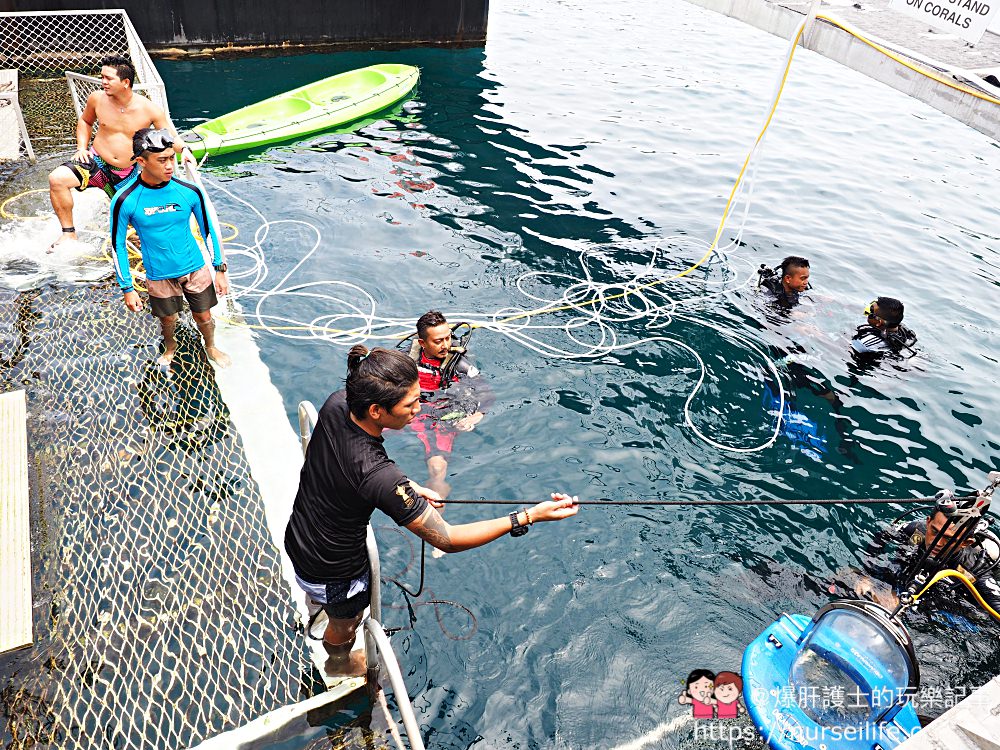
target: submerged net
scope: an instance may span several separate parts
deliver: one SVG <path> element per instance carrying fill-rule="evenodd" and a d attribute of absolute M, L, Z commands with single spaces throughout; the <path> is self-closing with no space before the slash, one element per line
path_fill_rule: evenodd
<path fill-rule="evenodd" d="M 263 510 L 261 498 L 196 332 L 190 325 L 178 326 L 179 352 L 169 373 L 157 366 L 159 328 L 149 314 L 128 314 L 112 284 L 6 294 L 0 301 L 0 390 L 26 389 L 29 407 L 28 431 L 34 501 L 35 645 L 0 660 L 5 678 L 0 691 L 0 746 L 14 748 L 183 748 L 324 689 L 307 652 Z"/>

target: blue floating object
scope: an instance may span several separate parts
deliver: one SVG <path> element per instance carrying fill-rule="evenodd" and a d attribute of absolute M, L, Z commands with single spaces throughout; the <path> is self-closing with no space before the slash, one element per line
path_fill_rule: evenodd
<path fill-rule="evenodd" d="M 792 410 L 787 401 L 781 410 L 781 401 L 773 392 L 769 386 L 765 385 L 762 401 L 764 408 L 772 415 L 781 419 L 781 434 L 787 437 L 796 448 L 812 458 L 819 460 L 827 451 L 827 441 L 824 435 L 819 432 L 818 426 L 803 413 Z"/>
<path fill-rule="evenodd" d="M 868 602 L 844 600 L 825 605 L 812 619 L 796 614 L 784 614 L 747 647 L 741 665 L 747 711 L 770 748 L 774 750 L 892 750 L 921 728 L 910 698 L 919 688 L 919 669 L 908 633 L 879 606 Z"/>
<path fill-rule="evenodd" d="M 977 625 L 968 618 L 963 615 L 941 610 L 932 613 L 932 619 L 961 632 L 970 633 L 978 633 L 980 629 Z"/>

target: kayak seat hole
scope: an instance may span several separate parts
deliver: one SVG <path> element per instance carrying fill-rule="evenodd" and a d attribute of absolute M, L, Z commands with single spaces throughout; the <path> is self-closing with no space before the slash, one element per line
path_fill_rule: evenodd
<path fill-rule="evenodd" d="M 296 97 L 292 97 L 269 102 L 265 107 L 250 106 L 245 113 L 234 113 L 226 118 L 226 126 L 231 132 L 246 129 L 265 129 L 273 127 L 275 122 L 301 114 L 311 109 L 313 105 L 305 99 Z"/>
<path fill-rule="evenodd" d="M 351 98 L 369 94 L 375 88 L 385 85 L 387 79 L 384 74 L 369 68 L 334 77 L 328 80 L 311 85 L 307 89 L 306 93 L 312 101 L 322 104 L 340 101 L 339 97 Z"/>
<path fill-rule="evenodd" d="M 204 123 L 201 127 L 205 130 L 218 135 L 224 135 L 228 132 L 226 126 L 221 122 L 216 121 L 214 122 L 210 122 Z"/>

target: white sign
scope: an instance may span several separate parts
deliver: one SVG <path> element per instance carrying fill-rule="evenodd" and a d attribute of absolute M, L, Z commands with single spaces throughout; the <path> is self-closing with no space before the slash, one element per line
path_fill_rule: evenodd
<path fill-rule="evenodd" d="M 978 43 L 1000 8 L 1000 0 L 891 0 L 890 8 L 920 21 L 940 31 L 953 34 L 973 44 Z"/>

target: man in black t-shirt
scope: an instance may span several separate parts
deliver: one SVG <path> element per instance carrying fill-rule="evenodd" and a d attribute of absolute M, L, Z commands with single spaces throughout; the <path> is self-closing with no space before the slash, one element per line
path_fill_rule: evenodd
<path fill-rule="evenodd" d="M 308 448 L 284 541 L 299 584 L 306 593 L 311 614 L 325 609 L 330 619 L 323 638 L 332 659 L 347 659 L 366 606 L 370 603 L 371 576 L 365 541 L 369 521 L 376 508 L 442 552 L 456 552 L 481 546 L 506 535 L 523 536 L 534 522 L 562 520 L 578 513 L 577 499 L 564 494 L 552 494 L 552 498 L 504 517 L 456 525 L 447 524 L 435 508 L 443 506 L 440 495 L 409 480 L 386 454 L 381 436 L 384 429 L 403 429 L 420 411 L 420 390 L 415 362 L 400 351 L 381 349 L 370 351 L 358 344 L 349 353 L 346 390 L 331 395 L 320 411 Z"/>
<path fill-rule="evenodd" d="M 368 567 L 365 539 L 368 522 L 376 509 L 383 511 L 401 527 L 420 517 L 427 507 L 427 500 L 414 490 L 414 486 L 385 452 L 382 437 L 374 437 L 351 420 L 344 390 L 331 395 L 320 411 L 301 472 L 299 488 L 285 535 L 285 545 L 300 581 L 323 581 L 331 579 L 355 579 L 366 574 Z"/>

